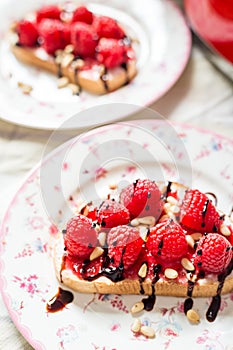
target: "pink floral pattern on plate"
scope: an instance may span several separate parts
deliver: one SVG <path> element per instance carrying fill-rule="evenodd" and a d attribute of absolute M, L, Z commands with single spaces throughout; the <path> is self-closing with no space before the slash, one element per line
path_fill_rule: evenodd
<path fill-rule="evenodd" d="M 61 311 L 53 314 L 46 312 L 46 302 L 52 298 L 59 286 L 54 274 L 51 252 L 51 241 L 57 232 L 57 227 L 50 219 L 40 193 L 40 174 L 41 168 L 37 167 L 31 173 L 16 194 L 5 216 L 1 230 L 0 284 L 3 297 L 13 321 L 28 341 L 37 349 L 76 349 L 80 346 L 84 349 L 121 350 L 127 348 L 145 350 L 149 348 L 167 349 L 171 350 L 192 345 L 196 349 L 232 349 L 232 329 L 233 293 L 222 297 L 221 309 L 215 323 L 208 323 L 204 317 L 210 301 L 208 298 L 194 300 L 194 306 L 200 312 L 201 322 L 196 326 L 190 325 L 183 313 L 183 298 L 157 297 L 154 311 L 140 314 L 141 322 L 154 328 L 156 333 L 156 339 L 148 339 L 143 336 L 131 332 L 133 317 L 129 311 L 134 303 L 139 300 L 141 296 L 89 295 L 75 293 L 74 301 Z M 231 210 L 233 187 L 233 142 L 225 138 L 186 126 L 175 124 L 168 126 L 167 121 L 157 120 L 143 121 L 143 130 L 140 122 L 122 123 L 100 128 L 76 139 L 51 153 L 42 166 L 49 170 L 66 150 L 64 162 L 69 166 L 61 167 L 61 183 L 57 183 L 54 177 L 50 187 L 53 202 L 54 215 L 62 222 L 66 211 L 78 199 L 83 196 L 93 195 L 95 189 L 105 196 L 108 192 L 108 184 L 114 182 L 125 184 L 143 175 L 141 170 L 142 166 L 146 175 L 153 171 L 154 178 L 159 174 L 169 181 L 172 173 L 173 180 L 191 179 L 191 185 L 205 191 L 214 192 L 219 200 L 219 207 L 227 212 Z M 107 156 L 111 158 L 115 145 L 118 153 L 125 151 L 129 161 L 116 159 L 112 162 L 104 162 Z M 180 172 L 175 171 L 168 155 L 171 150 Z M 77 173 L 83 180 L 83 186 L 77 190 Z M 136 139 L 144 153 L 140 156 L 135 144 Z M 112 149 L 100 145 L 112 141 Z M 173 129 L 178 138 L 167 137 Z M 149 163 L 145 157 L 152 154 L 153 163 Z M 64 204 L 58 195 L 62 193 L 67 200 Z M 77 154 L 85 157 L 81 163 Z M 87 156 L 91 156 L 91 162 L 86 162 Z M 193 167 L 188 169 L 188 159 Z M 166 140 L 165 146 L 159 140 Z M 94 154 L 88 152 L 91 146 Z M 158 152 L 159 146 L 164 152 Z M 145 149 L 145 138 L 148 144 Z M 105 176 L 95 176 L 101 173 Z M 161 162 L 166 166 L 160 167 Z M 84 164 L 86 171 L 82 171 Z"/>

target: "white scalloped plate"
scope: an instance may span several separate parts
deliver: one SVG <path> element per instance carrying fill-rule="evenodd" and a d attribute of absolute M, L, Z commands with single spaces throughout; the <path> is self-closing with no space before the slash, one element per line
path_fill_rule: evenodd
<path fill-rule="evenodd" d="M 15 0 L 3 0 L 0 5 L 0 37 L 2 38 L 0 46 L 0 117 L 10 122 L 30 127 L 46 129 L 67 128 L 72 127 L 64 123 L 71 117 L 91 107 L 108 103 L 124 103 L 133 104 L 137 103 L 138 107 L 149 105 L 167 92 L 180 76 L 188 61 L 191 45 L 191 38 L 189 30 L 179 9 L 171 1 L 151 0 L 142 1 L 138 0 L 120 0 L 101 0 L 85 1 L 94 12 L 106 14 L 117 19 L 130 30 L 140 43 L 138 53 L 138 74 L 131 84 L 107 95 L 95 96 L 84 92 L 79 96 L 73 96 L 69 89 L 57 89 L 57 78 L 47 73 L 18 62 L 10 51 L 6 33 L 9 26 L 12 21 L 23 16 L 33 9 L 38 8 L 41 4 L 43 0 L 27 1 L 19 2 Z M 79 122 L 79 117 L 76 118 L 72 128 L 87 127 L 112 121 L 125 117 L 125 110 L 116 114 L 106 116 L 101 113 L 93 120 L 89 115 L 84 122 Z M 18 81 L 32 86 L 34 91 L 29 95 L 24 95 L 17 86 Z M 44 4 L 50 1 L 43 1 Z"/>
<path fill-rule="evenodd" d="M 232 207 L 233 191 L 233 141 L 220 136 L 189 127 L 157 120 L 130 122 L 100 128 L 74 139 L 57 149 L 44 160 L 41 167 L 37 167 L 32 171 L 16 194 L 4 218 L 1 233 L 0 283 L 2 295 L 13 321 L 20 331 L 35 349 L 56 349 L 117 350 L 129 348 L 144 350 L 153 348 L 174 350 L 178 347 L 201 349 L 232 349 L 233 327 L 232 323 L 233 303 L 233 293 L 223 296 L 220 312 L 215 322 L 206 322 L 205 315 L 210 299 L 195 299 L 194 306 L 200 314 L 201 322 L 197 325 L 190 325 L 183 313 L 183 298 L 158 297 L 153 311 L 140 313 L 139 317 L 143 323 L 154 328 L 156 333 L 156 339 L 147 339 L 143 336 L 134 336 L 130 329 L 133 319 L 129 311 L 133 304 L 140 300 L 140 296 L 90 295 L 75 293 L 75 300 L 63 310 L 53 314 L 46 313 L 46 302 L 56 293 L 59 283 L 55 278 L 50 249 L 50 242 L 57 230 L 48 218 L 58 218 L 60 223 L 64 223 L 65 217 L 64 208 L 68 209 L 72 208 L 73 200 L 70 196 L 76 193 L 84 197 L 100 195 L 105 196 L 110 182 L 116 182 L 125 184 L 143 176 L 152 176 L 152 170 L 155 179 L 178 180 L 202 190 L 215 193 L 219 201 L 219 206 L 228 213 Z M 49 194 L 52 199 L 52 209 L 45 196 L 46 184 Z M 48 175 L 44 185 L 44 175 Z"/>

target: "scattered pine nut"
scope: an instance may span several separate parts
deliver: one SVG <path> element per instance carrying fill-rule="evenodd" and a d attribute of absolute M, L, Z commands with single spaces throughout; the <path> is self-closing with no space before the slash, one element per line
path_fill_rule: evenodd
<path fill-rule="evenodd" d="M 136 219 L 134 219 L 130 222 L 131 226 L 135 227 L 139 225 L 139 221 L 136 217 Z"/>
<path fill-rule="evenodd" d="M 98 238 L 99 242 L 102 247 L 105 246 L 106 240 L 106 232 L 100 232 L 98 236 Z"/>
<path fill-rule="evenodd" d="M 139 223 L 144 225 L 148 225 L 148 226 L 152 227 L 154 226 L 156 221 L 155 218 L 156 217 L 150 216 L 145 216 L 147 217 L 138 218 Z"/>
<path fill-rule="evenodd" d="M 147 269 L 148 271 L 147 264 L 145 263 L 143 263 L 138 272 L 138 276 L 142 278 L 145 278 L 147 274 Z"/>
<path fill-rule="evenodd" d="M 150 338 L 154 338 L 155 336 L 155 332 L 153 328 L 148 326 L 142 326 L 140 330 L 141 334 L 142 334 L 147 337 Z"/>
<path fill-rule="evenodd" d="M 89 259 L 91 260 L 89 261 L 93 261 L 95 259 L 99 257 L 103 254 L 104 250 L 100 247 L 95 247 L 95 248 L 92 252 Z"/>
<path fill-rule="evenodd" d="M 57 86 L 59 89 L 62 88 L 66 87 L 68 85 L 69 81 L 67 77 L 63 77 L 59 78 L 57 82 Z"/>
<path fill-rule="evenodd" d="M 69 66 L 74 59 L 74 55 L 70 53 L 71 54 L 66 54 L 63 58 L 61 64 L 62 67 L 65 68 Z"/>
<path fill-rule="evenodd" d="M 168 196 L 167 198 L 167 202 L 172 205 L 176 205 L 178 201 L 177 200 L 177 199 L 172 196 Z"/>
<path fill-rule="evenodd" d="M 25 84 L 21 82 L 18 82 L 18 86 L 22 91 L 24 94 L 29 95 L 33 89 L 31 85 Z"/>
<path fill-rule="evenodd" d="M 176 279 L 178 276 L 178 272 L 175 270 L 171 268 L 166 268 L 164 272 L 165 276 L 169 279 Z"/>
<path fill-rule="evenodd" d="M 170 211 L 175 214 L 177 214 L 181 211 L 180 210 L 179 206 L 175 205 L 173 205 L 170 207 Z"/>
<path fill-rule="evenodd" d="M 230 230 L 226 225 L 222 224 L 220 227 L 220 232 L 225 236 L 230 236 L 231 235 L 231 231 Z"/>
<path fill-rule="evenodd" d="M 133 324 L 132 325 L 131 329 L 134 333 L 138 333 L 140 331 L 141 327 L 141 323 L 140 319 L 136 318 L 138 319 L 135 319 Z"/>
<path fill-rule="evenodd" d="M 143 310 L 144 309 L 144 305 L 143 302 L 140 301 L 140 302 L 135 303 L 131 309 L 131 313 L 134 314 L 139 312 Z"/>
<path fill-rule="evenodd" d="M 189 321 L 194 324 L 198 324 L 200 321 L 200 317 L 198 313 L 193 309 L 191 309 L 187 311 L 187 314 L 186 314 Z"/>
<path fill-rule="evenodd" d="M 195 242 L 191 235 L 186 235 L 185 237 L 188 244 L 191 248 L 195 248 L 194 247 Z"/>
<path fill-rule="evenodd" d="M 185 270 L 190 271 L 194 271 L 195 269 L 194 265 L 192 263 L 189 259 L 185 258 L 184 257 L 181 261 L 181 263 Z"/>
<path fill-rule="evenodd" d="M 71 90 L 73 95 L 77 95 L 79 93 L 80 89 L 78 85 L 74 84 L 70 84 L 72 83 L 68 84 L 68 86 Z"/>
<path fill-rule="evenodd" d="M 117 188 L 117 184 L 116 183 L 112 183 L 109 185 L 109 189 L 112 190 L 116 190 Z"/>
<path fill-rule="evenodd" d="M 71 44 L 70 44 L 65 47 L 64 52 L 68 54 L 73 52 L 74 50 L 74 46 Z"/>
<path fill-rule="evenodd" d="M 167 213 L 170 211 L 171 205 L 170 203 L 165 203 L 163 209 L 164 207 L 164 211 Z"/>
<path fill-rule="evenodd" d="M 73 61 L 71 66 L 72 66 L 73 69 L 79 69 L 83 68 L 84 64 L 84 61 L 82 59 L 78 59 Z"/>
<path fill-rule="evenodd" d="M 192 233 L 191 236 L 194 240 L 195 241 L 197 241 L 201 239 L 203 235 L 203 234 L 199 232 L 194 232 L 196 233 Z"/>

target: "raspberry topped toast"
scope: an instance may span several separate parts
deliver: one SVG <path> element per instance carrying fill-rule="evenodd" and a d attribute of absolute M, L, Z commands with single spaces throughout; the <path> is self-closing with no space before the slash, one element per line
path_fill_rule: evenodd
<path fill-rule="evenodd" d="M 58 87 L 64 87 L 69 84 L 76 85 L 78 94 L 82 88 L 83 89 L 95 94 L 102 94 L 113 91 L 130 82 L 136 76 L 136 56 L 132 46 L 132 42 L 125 32 L 123 28 L 112 18 L 105 16 L 96 15 L 84 6 L 80 6 L 72 9 L 53 5 L 43 7 L 34 13 L 30 15 L 30 19 L 26 18 L 16 23 L 13 27 L 14 41 L 11 46 L 13 54 L 24 63 L 32 65 L 58 75 Z"/>
<path fill-rule="evenodd" d="M 186 312 L 192 308 L 193 301 L 191 297 L 214 297 L 210 306 L 207 318 L 211 321 L 215 318 L 219 307 L 222 293 L 227 293 L 233 290 L 233 255 L 232 251 L 233 237 L 233 224 L 231 219 L 218 211 L 212 197 L 197 190 L 189 189 L 180 184 L 170 182 L 166 185 L 145 179 L 139 179 L 122 190 L 117 199 L 112 193 L 99 205 L 89 204 L 83 207 L 74 217 L 70 219 L 62 233 L 58 237 L 54 250 L 54 259 L 56 274 L 61 283 L 77 291 L 87 293 L 140 294 L 149 295 L 143 301 L 144 308 L 148 310 L 152 308 L 155 301 L 155 295 L 181 296 L 186 298 L 184 306 Z"/>

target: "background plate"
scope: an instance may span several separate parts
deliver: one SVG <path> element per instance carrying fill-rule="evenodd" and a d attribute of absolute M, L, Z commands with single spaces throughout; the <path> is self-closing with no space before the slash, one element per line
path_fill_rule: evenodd
<path fill-rule="evenodd" d="M 30 11 L 37 8 L 43 4 L 49 2 L 40 0 L 19 2 L 15 0 L 2 0 L 0 6 L 0 35 L 2 39 L 0 47 L 0 114 L 1 118 L 14 123 L 30 127 L 46 129 L 67 128 L 72 126 L 62 125 L 66 120 L 80 112 L 94 106 L 109 103 L 127 103 L 142 106 L 148 105 L 163 95 L 175 82 L 181 74 L 187 62 L 190 53 L 191 39 L 189 30 L 179 10 L 172 2 L 157 0 L 147 0 L 143 2 L 139 0 L 112 0 L 106 1 L 102 0 L 87 2 L 89 6 L 93 11 L 111 16 L 119 20 L 140 43 L 138 50 L 138 74 L 131 84 L 107 95 L 101 96 L 96 96 L 83 92 L 80 97 L 72 95 L 69 89 L 57 89 L 56 77 L 49 74 L 27 66 L 17 61 L 10 51 L 6 33 L 12 21 L 23 16 Z M 78 115 L 72 127 L 86 127 L 116 120 L 125 116 L 125 111 L 120 111 L 119 114 L 97 115 L 94 120 L 89 114 L 81 123 Z M 30 96 L 23 95 L 17 86 L 18 81 L 32 86 L 33 90 Z"/>

